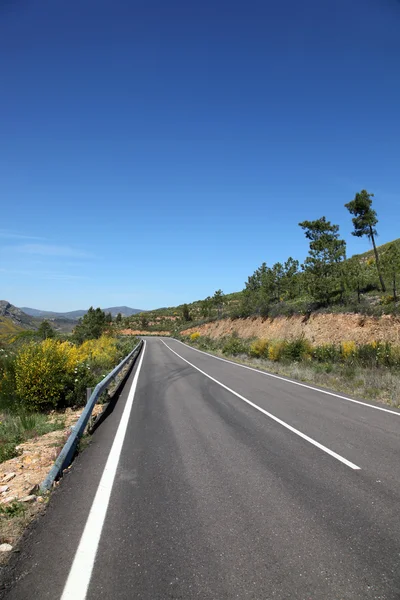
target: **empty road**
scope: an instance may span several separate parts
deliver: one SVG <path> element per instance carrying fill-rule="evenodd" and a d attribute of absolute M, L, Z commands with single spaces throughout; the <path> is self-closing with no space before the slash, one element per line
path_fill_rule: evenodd
<path fill-rule="evenodd" d="M 0 596 L 8 600 L 47 599 L 77 600 L 120 599 L 163 600 L 171 599 L 312 600 L 400 599 L 400 413 L 387 407 L 356 402 L 214 358 L 171 339 L 149 338 L 112 414 L 95 432 L 91 445 L 78 459 L 55 493 L 46 512 L 30 532 L 18 555 L 4 572 Z"/>

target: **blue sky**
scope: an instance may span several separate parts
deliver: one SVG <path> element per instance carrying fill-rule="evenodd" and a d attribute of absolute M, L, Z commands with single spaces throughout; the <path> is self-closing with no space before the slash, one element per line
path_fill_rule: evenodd
<path fill-rule="evenodd" d="M 350 254 L 368 249 L 368 241 L 351 237 L 351 219 L 343 205 L 364 187 L 375 194 L 380 244 L 400 236 L 400 75 L 400 2 L 396 0 L 263 0 L 231 1 L 73 0 L 69 2 L 8 0 L 0 2 L 0 204 L 0 297 L 17 305 L 56 310 L 119 305 L 148 309 L 203 298 L 221 287 L 226 293 L 242 289 L 245 279 L 265 260 L 269 265 L 290 255 L 303 261 L 308 247 L 298 221 L 324 216 L 339 224 Z"/>

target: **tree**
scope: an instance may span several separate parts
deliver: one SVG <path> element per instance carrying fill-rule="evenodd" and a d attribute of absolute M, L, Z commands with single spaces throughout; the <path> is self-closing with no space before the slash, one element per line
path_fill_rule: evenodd
<path fill-rule="evenodd" d="M 358 303 L 361 303 L 361 294 L 371 280 L 371 268 L 368 264 L 362 257 L 356 255 L 345 261 L 343 266 L 345 286 L 350 292 L 356 291 Z"/>
<path fill-rule="evenodd" d="M 223 293 L 221 289 L 220 289 L 216 291 L 215 292 L 213 298 L 213 302 L 217 309 L 218 317 L 219 319 L 221 315 L 221 310 L 223 306 L 225 303 L 225 298 Z"/>
<path fill-rule="evenodd" d="M 375 242 L 375 236 L 378 235 L 375 226 L 378 222 L 376 211 L 372 207 L 372 202 L 371 198 L 375 195 L 369 193 L 364 189 L 360 193 L 356 193 L 354 200 L 344 205 L 354 217 L 352 220 L 354 228 L 352 235 L 359 237 L 367 236 L 372 243 L 374 251 L 377 270 L 382 290 L 384 293 L 386 289 L 380 266 L 379 256 Z"/>
<path fill-rule="evenodd" d="M 122 319 L 122 314 L 119 312 L 116 316 L 116 323 L 119 324 L 121 323 Z"/>
<path fill-rule="evenodd" d="M 141 314 L 140 317 L 140 325 L 142 329 L 147 329 L 149 325 L 149 321 L 146 315 L 147 314 Z"/>
<path fill-rule="evenodd" d="M 283 292 L 289 299 L 293 299 L 296 295 L 296 293 L 298 286 L 299 266 L 299 262 L 291 257 L 289 257 L 283 266 Z"/>
<path fill-rule="evenodd" d="M 206 318 L 210 316 L 211 314 L 213 303 L 212 298 L 209 296 L 200 302 L 200 308 L 202 316 Z"/>
<path fill-rule="evenodd" d="M 86 340 L 99 338 L 104 332 L 107 326 L 105 313 L 99 308 L 90 307 L 88 311 L 81 320 L 80 318 L 78 325 L 75 328 L 73 334 L 74 339 L 79 343 L 81 343 Z"/>
<path fill-rule="evenodd" d="M 43 320 L 38 329 L 37 333 L 40 338 L 44 340 L 48 338 L 52 338 L 55 337 L 55 332 L 49 321 L 45 320 Z"/>
<path fill-rule="evenodd" d="M 185 322 L 187 322 L 191 321 L 191 318 L 188 305 L 186 303 L 182 305 L 182 317 Z"/>
<path fill-rule="evenodd" d="M 107 324 L 111 324 L 112 322 L 112 316 L 110 312 L 106 313 L 106 315 L 105 320 Z"/>
<path fill-rule="evenodd" d="M 306 259 L 303 266 L 308 281 L 311 294 L 316 300 L 328 304 L 333 293 L 337 292 L 343 276 L 342 265 L 346 252 L 346 245 L 345 241 L 339 238 L 339 226 L 327 221 L 325 217 L 312 221 L 304 221 L 298 224 L 305 232 L 306 238 L 310 240 L 310 246 L 309 255 Z M 340 291 L 342 294 L 342 285 L 340 285 Z"/>
<path fill-rule="evenodd" d="M 384 273 L 391 282 L 393 293 L 394 302 L 397 302 L 398 299 L 397 294 L 397 282 L 400 275 L 400 251 L 398 245 L 392 243 L 384 253 L 382 257 L 382 265 Z"/>

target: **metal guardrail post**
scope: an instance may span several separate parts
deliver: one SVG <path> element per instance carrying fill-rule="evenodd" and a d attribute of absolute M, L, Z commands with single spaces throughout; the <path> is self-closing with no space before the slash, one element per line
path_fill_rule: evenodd
<path fill-rule="evenodd" d="M 129 361 L 136 354 L 136 358 L 142 348 L 143 340 L 141 340 L 128 356 L 124 359 L 100 382 L 95 387 L 79 419 L 73 428 L 71 433 L 67 441 L 58 456 L 53 466 L 40 486 L 40 491 L 44 492 L 49 490 L 53 483 L 59 475 L 71 462 L 75 452 L 77 444 L 84 431 L 92 413 L 94 407 L 98 399 L 101 394 Z"/>

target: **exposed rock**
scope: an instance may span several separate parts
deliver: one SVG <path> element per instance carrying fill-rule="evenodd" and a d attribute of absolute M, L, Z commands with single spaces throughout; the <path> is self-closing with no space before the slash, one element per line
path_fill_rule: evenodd
<path fill-rule="evenodd" d="M 5 475 L 4 474 L 3 481 L 5 483 L 7 483 L 13 479 L 16 475 L 16 473 L 9 473 Z"/>
<path fill-rule="evenodd" d="M 18 500 L 17 496 L 11 496 L 2 500 L 1 500 L 0 504 L 7 504 L 11 502 L 16 501 Z"/>
<path fill-rule="evenodd" d="M 23 502 L 28 503 L 36 501 L 36 495 L 31 494 L 33 495 L 28 495 L 20 499 L 20 502 Z"/>
<path fill-rule="evenodd" d="M 4 543 L 2 544 L 0 544 L 0 552 L 9 552 L 13 550 L 13 546 L 9 545 L 11 544 Z"/>
<path fill-rule="evenodd" d="M 0 486 L 0 492 L 1 494 L 7 492 L 9 490 L 9 486 L 7 485 L 2 485 L 4 486 Z"/>

